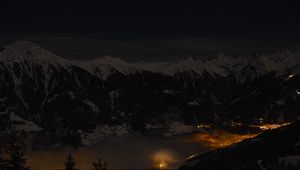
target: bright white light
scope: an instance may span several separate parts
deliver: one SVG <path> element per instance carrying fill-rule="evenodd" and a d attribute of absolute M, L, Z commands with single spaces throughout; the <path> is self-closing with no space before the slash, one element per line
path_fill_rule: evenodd
<path fill-rule="evenodd" d="M 287 76 L 290 78 L 294 77 L 293 73 L 292 75 Z"/>
<path fill-rule="evenodd" d="M 190 156 L 186 159 L 191 159 L 195 157 L 197 155 L 194 154 Z"/>
<path fill-rule="evenodd" d="M 299 96 L 300 95 L 300 91 L 298 90 L 296 90 L 296 92 Z"/>

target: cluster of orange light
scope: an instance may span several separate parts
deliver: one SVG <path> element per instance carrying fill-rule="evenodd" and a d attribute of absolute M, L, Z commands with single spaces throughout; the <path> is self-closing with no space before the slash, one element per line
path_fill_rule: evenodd
<path fill-rule="evenodd" d="M 243 124 L 239 122 L 235 122 L 231 121 L 230 124 L 232 127 L 239 127 L 243 126 Z"/>
<path fill-rule="evenodd" d="M 199 133 L 194 135 L 191 139 L 187 139 L 188 142 L 197 142 L 201 143 L 206 146 L 213 149 L 216 148 L 220 148 L 225 147 L 230 145 L 241 141 L 245 139 L 250 138 L 257 136 L 257 134 L 237 134 L 231 133 L 221 130 L 215 130 L 209 133 Z"/>
<path fill-rule="evenodd" d="M 200 128 L 211 128 L 211 125 L 207 124 L 199 124 L 195 127 Z"/>
<path fill-rule="evenodd" d="M 212 130 L 211 132 L 207 133 L 199 133 L 195 134 L 192 138 L 187 139 L 186 141 L 191 142 L 197 142 L 201 143 L 206 146 L 213 149 L 216 148 L 220 148 L 228 146 L 241 141 L 248 138 L 252 138 L 258 135 L 259 133 L 240 134 L 232 133 L 222 130 Z M 273 124 L 253 125 L 249 125 L 252 127 L 258 128 L 262 130 L 263 131 L 270 130 L 282 127 L 291 124 L 289 123 L 284 123 L 280 124 Z M 232 122 L 230 123 L 234 126 L 241 126 L 241 123 Z M 199 124 L 197 127 L 200 128 Z"/>
<path fill-rule="evenodd" d="M 291 123 L 284 123 L 282 124 L 271 124 L 257 125 L 251 125 L 251 127 L 255 127 L 260 129 L 264 131 L 266 130 L 270 130 L 279 128 L 290 124 Z"/>

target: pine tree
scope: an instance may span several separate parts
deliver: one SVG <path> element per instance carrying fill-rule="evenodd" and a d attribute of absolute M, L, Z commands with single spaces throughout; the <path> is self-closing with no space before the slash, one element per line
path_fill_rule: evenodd
<path fill-rule="evenodd" d="M 278 168 L 276 169 L 281 170 L 285 170 L 286 168 L 286 164 L 284 160 L 280 161 L 278 161 Z"/>
<path fill-rule="evenodd" d="M 2 170 L 6 169 L 6 163 L 4 159 L 0 158 L 0 168 L 1 170 L 4 169 Z"/>
<path fill-rule="evenodd" d="M 294 168 L 292 164 L 291 163 L 287 163 L 286 170 L 294 170 Z"/>
<path fill-rule="evenodd" d="M 29 167 L 26 166 L 26 160 L 24 152 L 24 141 L 25 137 L 24 133 L 19 132 L 14 129 L 11 129 L 10 136 L 9 147 L 8 145 L 7 153 L 9 157 L 9 160 L 7 161 L 7 165 L 6 165 L 8 170 L 29 170 Z"/>
<path fill-rule="evenodd" d="M 73 156 L 72 157 L 71 153 L 69 153 L 66 159 L 66 161 L 64 165 L 65 165 L 65 169 L 63 170 L 77 170 Z"/>
<path fill-rule="evenodd" d="M 97 161 L 93 163 L 93 167 L 94 169 L 92 170 L 107 170 L 107 166 L 106 162 L 105 162 L 100 158 L 99 157 Z"/>

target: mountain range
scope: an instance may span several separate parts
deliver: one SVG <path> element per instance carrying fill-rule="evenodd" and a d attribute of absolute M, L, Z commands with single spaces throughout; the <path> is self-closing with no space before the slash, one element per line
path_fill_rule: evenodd
<path fill-rule="evenodd" d="M 88 133 L 104 125 L 110 127 L 118 126 L 127 131 L 137 131 L 145 134 L 149 133 L 149 127 L 162 127 L 167 130 L 172 122 L 180 122 L 185 125 L 210 124 L 217 126 L 223 126 L 225 122 L 237 122 L 248 124 L 259 121 L 264 123 L 271 122 L 288 122 L 299 118 L 300 100 L 300 51 L 286 50 L 271 54 L 253 53 L 243 54 L 236 56 L 230 56 L 222 54 L 212 57 L 190 57 L 186 59 L 163 62 L 140 62 L 130 63 L 118 58 L 108 56 L 92 60 L 83 61 L 79 60 L 68 60 L 42 48 L 38 45 L 28 41 L 17 41 L 0 49 L 0 130 L 5 130 L 10 125 L 12 114 L 27 121 L 32 123 L 55 140 L 72 140 L 78 137 L 79 132 Z"/>

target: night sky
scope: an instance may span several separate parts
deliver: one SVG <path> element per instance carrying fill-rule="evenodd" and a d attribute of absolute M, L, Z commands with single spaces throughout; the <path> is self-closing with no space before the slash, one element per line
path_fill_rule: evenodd
<path fill-rule="evenodd" d="M 209 54 L 213 51 L 240 51 L 256 49 L 260 51 L 281 48 L 299 48 L 300 36 L 300 26 L 299 22 L 300 14 L 297 4 L 289 3 L 282 1 L 271 1 L 267 3 L 258 3 L 241 1 L 240 3 L 228 1 L 222 3 L 215 1 L 193 4 L 183 3 L 148 3 L 144 2 L 136 3 L 123 2 L 107 3 L 68 2 L 50 3 L 29 1 L 24 3 L 1 2 L 1 20 L 0 35 L 2 44 L 18 39 L 28 39 L 39 43 L 51 50 L 63 55 L 79 59 L 84 58 L 94 58 L 98 55 L 127 55 L 138 56 L 145 55 L 160 56 L 177 54 L 182 56 L 182 53 L 193 55 Z M 156 42 L 168 41 L 167 45 Z M 191 45 L 200 47 L 190 49 Z M 98 48 L 107 48 L 104 51 Z M 82 57 L 84 53 L 89 55 Z M 182 45 L 189 46 L 188 49 Z M 184 49 L 177 51 L 173 49 Z M 75 53 L 74 48 L 78 49 Z"/>

